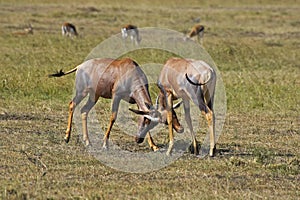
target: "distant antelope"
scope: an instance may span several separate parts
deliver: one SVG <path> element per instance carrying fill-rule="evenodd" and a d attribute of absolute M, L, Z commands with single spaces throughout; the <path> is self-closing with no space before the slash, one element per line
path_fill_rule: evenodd
<path fill-rule="evenodd" d="M 170 58 L 164 66 L 160 74 L 157 85 L 160 89 L 159 99 L 158 100 L 160 107 L 159 112 L 167 111 L 167 114 L 161 115 L 152 119 L 154 121 L 164 122 L 166 119 L 169 129 L 169 146 L 167 154 L 170 154 L 174 145 L 174 139 L 172 122 L 174 117 L 173 100 L 182 98 L 185 115 L 185 119 L 189 128 L 193 143 L 194 153 L 198 155 L 198 147 L 196 138 L 193 129 L 190 113 L 190 100 L 194 103 L 205 117 L 208 123 L 210 138 L 210 148 L 209 155 L 214 157 L 215 149 L 215 127 L 214 123 L 215 119 L 213 109 L 214 95 L 216 83 L 216 74 L 213 68 L 203 61 L 199 60 L 175 58 Z M 164 115 L 168 118 L 163 119 Z M 142 112 L 137 114 L 143 114 Z"/>
<path fill-rule="evenodd" d="M 204 28 L 205 30 L 204 26 L 197 24 L 198 25 L 194 25 L 191 30 L 187 35 L 185 38 L 185 40 L 188 39 L 192 39 L 190 38 L 196 37 L 198 42 L 202 45 L 203 45 L 203 42 Z"/>
<path fill-rule="evenodd" d="M 77 33 L 75 25 L 74 25 L 70 23 L 65 22 L 62 26 L 62 34 L 63 36 L 67 36 L 71 37 L 74 36 L 78 36 L 78 33 Z"/>
<path fill-rule="evenodd" d="M 124 40 L 124 45 L 128 36 L 129 38 L 130 36 L 130 38 L 133 44 L 134 43 L 136 44 L 134 45 L 139 45 L 139 44 L 141 40 L 137 26 L 131 25 L 132 24 L 129 24 L 125 25 L 125 26 L 121 28 L 121 32 L 123 40 Z"/>
<path fill-rule="evenodd" d="M 27 29 L 26 27 L 24 30 L 24 31 L 29 34 L 33 34 L 33 28 L 31 24 L 29 24 Z"/>
<path fill-rule="evenodd" d="M 86 104 L 82 107 L 81 111 L 83 130 L 83 139 L 86 145 L 90 145 L 87 126 L 87 117 L 89 112 L 100 97 L 112 99 L 112 112 L 107 130 L 103 139 L 103 147 L 104 149 L 108 148 L 108 141 L 111 129 L 117 117 L 120 100 L 124 100 L 132 104 L 138 104 L 139 112 L 148 113 L 148 115 L 140 116 L 138 124 L 138 132 L 147 134 L 149 146 L 155 151 L 159 149 L 154 143 L 148 131 L 154 127 L 157 123 L 156 121 L 151 121 L 155 117 L 157 113 L 153 107 L 148 89 L 148 81 L 146 76 L 136 62 L 128 58 L 120 59 L 122 60 L 106 59 L 101 59 L 93 59 L 86 61 L 73 69 L 64 73 L 62 70 L 56 74 L 48 75 L 51 77 L 60 77 L 72 73 L 76 71 L 76 78 L 75 82 L 76 94 L 75 96 L 69 105 L 69 113 L 68 124 L 64 141 L 69 142 L 70 137 L 74 108 L 89 94 L 89 98 Z M 139 143 L 143 142 L 144 138 L 136 137 L 136 142 Z M 174 117 L 174 126 L 178 127 L 179 125 L 175 124 L 178 120 Z"/>
<path fill-rule="evenodd" d="M 30 23 L 26 29 L 25 27 L 23 31 L 21 31 L 13 32 L 14 35 L 24 35 L 33 34 L 33 28 L 31 24 Z"/>

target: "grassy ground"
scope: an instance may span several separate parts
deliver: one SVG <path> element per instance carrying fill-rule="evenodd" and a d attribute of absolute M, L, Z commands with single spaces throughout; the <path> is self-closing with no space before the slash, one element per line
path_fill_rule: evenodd
<path fill-rule="evenodd" d="M 48 1 L 42 4 L 38 1 L 18 1 L 0 1 L 0 41 L 1 59 L 0 70 L 0 198 L 5 199 L 188 199 L 297 199 L 300 195 L 300 156 L 299 152 L 300 132 L 300 96 L 299 27 L 300 7 L 297 1 L 217 1 L 202 3 L 193 0 L 164 3 L 156 0 L 149 2 L 143 0 L 126 2 L 96 1 Z M 77 136 L 81 133 L 75 130 L 70 142 L 67 146 L 62 140 L 66 125 L 68 103 L 72 97 L 74 79 L 72 75 L 59 79 L 48 79 L 47 75 L 59 69 L 69 69 L 82 62 L 92 49 L 103 40 L 119 32 L 121 26 L 127 23 L 133 23 L 141 27 L 160 27 L 185 32 L 192 26 L 199 17 L 206 28 L 204 47 L 213 58 L 221 73 L 226 89 L 228 110 L 225 125 L 217 146 L 220 151 L 214 159 L 199 159 L 187 153 L 170 165 L 160 170 L 145 174 L 126 173 L 109 168 L 87 153 Z M 61 37 L 60 26 L 65 20 L 77 24 L 80 37 L 73 40 Z M 125 146 L 133 146 L 139 150 L 147 149 L 145 144 L 138 146 L 131 137 L 118 134 L 118 130 L 114 128 L 111 139 Z M 131 55 L 141 64 L 148 59 L 164 60 L 156 52 Z M 17 35 L 12 33 L 20 32 L 30 22 L 34 28 L 34 35 Z M 109 113 L 108 107 L 101 114 L 100 121 L 102 126 L 106 127 Z M 167 132 L 160 136 L 161 141 L 167 141 Z M 109 106 L 109 101 L 101 100 L 99 104 Z M 123 137 L 126 144 L 122 144 L 119 137 Z M 204 138 L 200 133 L 197 138 Z"/>

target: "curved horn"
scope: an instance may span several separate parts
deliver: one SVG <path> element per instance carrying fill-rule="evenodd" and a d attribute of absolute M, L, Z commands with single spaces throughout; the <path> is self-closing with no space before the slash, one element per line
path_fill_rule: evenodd
<path fill-rule="evenodd" d="M 155 106 L 156 111 L 158 109 L 159 99 L 159 95 L 157 95 Z"/>
<path fill-rule="evenodd" d="M 149 113 L 149 112 L 138 110 L 130 108 L 129 109 L 129 110 L 139 115 L 144 115 Z"/>
<path fill-rule="evenodd" d="M 177 104 L 173 105 L 173 109 L 178 109 L 176 108 L 180 107 L 180 105 L 184 102 L 182 101 L 178 102 Z"/>
<path fill-rule="evenodd" d="M 153 117 L 149 115 L 144 115 L 144 117 L 152 121 L 153 122 L 160 122 L 160 119 L 157 117 Z"/>
<path fill-rule="evenodd" d="M 158 82 L 157 85 L 160 90 L 164 93 L 165 96 L 166 94 L 166 92 L 164 88 L 160 82 Z"/>
<path fill-rule="evenodd" d="M 188 77 L 187 72 L 185 75 L 187 80 L 189 80 L 187 81 L 193 85 L 200 86 L 201 86 L 206 84 L 209 80 L 207 82 L 203 83 L 195 83 Z"/>

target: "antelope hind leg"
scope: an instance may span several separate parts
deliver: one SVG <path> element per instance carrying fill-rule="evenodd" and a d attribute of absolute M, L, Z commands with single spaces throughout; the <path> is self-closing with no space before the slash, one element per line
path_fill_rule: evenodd
<path fill-rule="evenodd" d="M 73 114 L 75 108 L 75 104 L 72 100 L 69 104 L 69 112 L 68 123 L 66 133 L 64 139 L 66 143 L 68 143 L 70 139 L 71 131 L 72 126 Z"/>
<path fill-rule="evenodd" d="M 172 150 L 174 145 L 174 141 L 173 126 L 172 121 L 173 123 L 173 116 L 172 109 L 173 105 L 172 96 L 171 94 L 168 94 L 167 99 L 167 118 L 169 133 L 169 146 L 166 154 L 169 155 L 171 155 Z"/>
<path fill-rule="evenodd" d="M 215 142 L 215 138 L 214 121 L 214 114 L 209 108 L 207 113 L 204 113 L 205 116 L 207 121 L 210 135 L 210 147 L 209 156 L 212 157 L 215 155 L 216 149 Z"/>

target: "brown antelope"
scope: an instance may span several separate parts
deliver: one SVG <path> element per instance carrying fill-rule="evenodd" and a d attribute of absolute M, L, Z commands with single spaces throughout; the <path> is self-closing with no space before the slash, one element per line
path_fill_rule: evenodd
<path fill-rule="evenodd" d="M 124 45 L 128 36 L 129 38 L 130 36 L 130 38 L 133 44 L 134 43 L 136 44 L 134 45 L 139 45 L 139 44 L 141 40 L 137 26 L 131 25 L 132 24 L 129 24 L 125 25 L 125 26 L 121 28 L 121 32 L 123 40 L 124 40 Z"/>
<path fill-rule="evenodd" d="M 62 26 L 62 34 L 63 36 L 67 36 L 71 37 L 74 36 L 78 36 L 78 33 L 77 33 L 75 25 L 74 25 L 70 23 L 65 22 Z"/>
<path fill-rule="evenodd" d="M 26 29 L 25 27 L 23 31 L 13 32 L 14 35 L 24 35 L 33 34 L 33 28 L 31 24 L 30 23 Z"/>
<path fill-rule="evenodd" d="M 214 114 L 213 109 L 214 93 L 216 82 L 216 72 L 206 63 L 204 61 L 198 60 L 175 58 L 170 58 L 164 66 L 160 74 L 157 85 L 160 89 L 159 100 L 158 100 L 160 107 L 159 112 L 165 111 L 168 113 L 164 115 L 159 115 L 151 120 L 160 122 L 165 121 L 161 118 L 165 115 L 169 130 L 169 146 L 167 154 L 171 153 L 174 143 L 174 139 L 172 123 L 174 115 L 173 104 L 173 100 L 181 98 L 183 102 L 185 117 L 193 142 L 194 153 L 198 155 L 198 147 L 196 138 L 193 129 L 190 113 L 190 101 L 192 101 L 200 110 L 207 120 L 210 134 L 210 148 L 209 155 L 214 157 L 215 147 L 215 143 Z"/>
<path fill-rule="evenodd" d="M 65 137 L 65 141 L 68 143 L 70 138 L 73 114 L 75 108 L 89 93 L 89 98 L 86 104 L 81 108 L 81 113 L 83 128 L 83 139 L 86 145 L 90 145 L 87 126 L 87 117 L 90 110 L 96 103 L 99 98 L 100 97 L 112 99 L 112 111 L 109 124 L 103 140 L 103 147 L 104 149 L 108 148 L 108 141 L 111 129 L 117 117 L 120 100 L 124 100 L 132 104 L 136 103 L 140 112 L 148 113 L 153 110 L 150 115 L 140 116 L 138 124 L 139 131 L 147 134 L 149 144 L 152 150 L 156 151 L 158 148 L 154 143 L 148 131 L 154 127 L 158 122 L 150 120 L 156 116 L 155 109 L 153 108 L 148 89 L 148 81 L 146 76 L 136 62 L 128 58 L 126 58 L 119 60 L 110 59 L 106 58 L 107 59 L 93 59 L 86 61 L 73 69 L 64 73 L 62 70 L 56 74 L 48 75 L 51 77 L 60 77 L 72 73 L 76 71 L 76 78 L 75 82 L 76 94 L 75 96 L 69 105 L 69 113 L 68 124 Z M 139 143 L 143 142 L 143 138 L 136 138 L 136 142 Z M 175 118 L 174 123 L 177 118 Z"/>
<path fill-rule="evenodd" d="M 196 37 L 198 42 L 202 45 L 203 44 L 203 40 L 204 30 L 205 29 L 204 26 L 197 24 L 198 25 L 194 25 L 191 30 L 187 35 L 185 38 L 185 40 L 190 39 Z"/>

